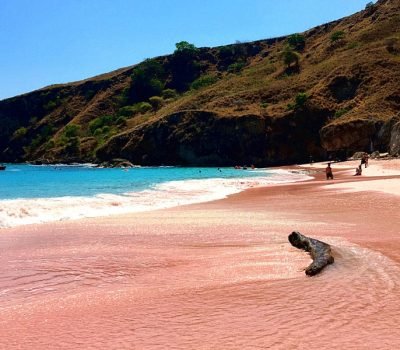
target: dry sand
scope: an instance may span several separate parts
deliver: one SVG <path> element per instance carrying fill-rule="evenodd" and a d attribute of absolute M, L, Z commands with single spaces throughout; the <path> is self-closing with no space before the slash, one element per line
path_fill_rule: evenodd
<path fill-rule="evenodd" d="M 361 177 L 352 176 L 357 162 L 334 163 L 335 180 L 324 180 L 324 163 L 291 167 L 295 171 L 311 171 L 316 179 L 306 182 L 251 189 L 223 200 L 153 212 L 71 222 L 30 226 L 0 230 L 0 309 L 0 349 L 328 349 L 400 349 L 400 305 L 398 298 L 400 283 L 400 160 L 372 161 Z M 290 246 L 286 237 L 293 229 L 333 245 L 335 263 L 313 278 L 306 277 L 303 270 L 310 262 L 308 255 Z"/>

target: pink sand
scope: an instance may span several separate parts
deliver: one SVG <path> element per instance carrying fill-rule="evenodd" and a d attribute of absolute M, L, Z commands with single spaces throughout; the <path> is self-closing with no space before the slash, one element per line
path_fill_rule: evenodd
<path fill-rule="evenodd" d="M 165 210 L 114 217 L 19 227 L 0 230 L 0 349 L 328 349 L 400 349 L 400 304 L 398 300 L 400 277 L 400 197 L 397 191 L 400 186 L 400 176 L 385 171 L 400 171 L 400 164 L 396 161 L 370 161 L 372 176 L 352 177 L 353 164 L 339 168 L 333 164 L 335 181 L 326 181 L 321 168 L 314 168 L 316 179 L 307 182 L 252 189 L 223 200 Z M 292 230 L 326 241 L 333 246 L 336 262 L 314 278 L 306 277 L 303 270 L 311 261 L 307 254 L 290 246 L 286 238 Z M 382 185 L 387 190 L 375 190 Z"/>

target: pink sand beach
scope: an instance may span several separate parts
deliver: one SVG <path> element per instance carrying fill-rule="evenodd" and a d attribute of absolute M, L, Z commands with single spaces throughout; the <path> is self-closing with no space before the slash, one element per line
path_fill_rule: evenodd
<path fill-rule="evenodd" d="M 358 161 L 333 164 L 334 180 L 326 181 L 323 169 L 326 163 L 289 167 L 294 170 L 310 171 L 315 179 L 309 181 L 250 189 L 222 200 L 149 212 L 75 221 L 23 226 L 0 230 L 0 349 L 283 349 L 400 349 L 400 192 L 400 159 L 388 160 L 372 160 L 361 176 L 353 177 Z M 294 230 L 331 244 L 336 261 L 315 277 L 307 277 L 303 270 L 311 261 L 307 254 L 291 246 L 286 238 Z"/>

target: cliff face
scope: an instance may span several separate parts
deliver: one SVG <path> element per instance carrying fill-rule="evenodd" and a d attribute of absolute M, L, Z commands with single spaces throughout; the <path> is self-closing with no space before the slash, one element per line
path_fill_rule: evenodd
<path fill-rule="evenodd" d="M 125 158 L 137 164 L 227 165 L 240 164 L 272 165 L 308 161 L 311 155 L 315 160 L 325 158 L 329 153 L 338 154 L 376 150 L 400 153 L 400 0 L 380 0 L 377 4 L 346 18 L 311 29 L 304 33 L 292 36 L 213 48 L 197 48 L 185 42 L 179 44 L 174 54 L 145 61 L 140 64 L 79 82 L 52 86 L 0 102 L 0 161 L 40 160 L 45 162 L 106 161 L 115 158 Z"/>
<path fill-rule="evenodd" d="M 319 152 L 323 152 L 320 145 L 314 136 L 318 133 L 318 128 L 321 124 L 320 119 L 312 120 L 308 115 L 275 119 L 262 117 L 258 115 L 243 115 L 235 117 L 224 117 L 213 112 L 197 110 L 189 110 L 175 113 L 159 120 L 113 138 L 105 145 L 97 150 L 97 155 L 100 160 L 107 160 L 121 157 L 127 159 L 136 164 L 149 165 L 153 164 L 210 165 L 222 166 L 236 164 L 254 164 L 259 165 L 282 164 L 299 160 L 308 161 L 310 153 L 322 156 Z M 307 129 L 297 128 L 297 125 L 305 125 Z"/>

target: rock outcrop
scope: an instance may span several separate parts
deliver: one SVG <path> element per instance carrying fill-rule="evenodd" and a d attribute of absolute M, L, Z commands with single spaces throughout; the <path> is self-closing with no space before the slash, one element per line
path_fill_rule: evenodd
<path fill-rule="evenodd" d="M 320 133 L 322 146 L 328 151 L 333 151 L 343 149 L 354 150 L 361 149 L 370 151 L 373 146 L 373 141 L 381 125 L 379 121 L 375 120 L 361 119 L 357 119 L 349 122 L 336 123 L 325 126 L 321 129 Z"/>
<path fill-rule="evenodd" d="M 102 161 L 112 158 L 119 157 L 128 159 L 135 164 L 150 165 L 154 164 L 177 165 L 231 166 L 236 164 L 245 165 L 255 164 L 259 166 L 309 160 L 309 155 L 314 154 L 317 158 L 322 157 L 324 152 L 319 143 L 318 131 L 321 124 L 320 118 L 313 118 L 311 113 L 302 117 L 293 114 L 277 119 L 271 119 L 256 115 L 245 115 L 234 117 L 226 117 L 207 111 L 192 110 L 175 113 L 159 120 L 136 129 L 116 136 L 97 151 L 97 158 Z"/>
<path fill-rule="evenodd" d="M 391 131 L 390 144 L 389 153 L 392 155 L 399 156 L 400 154 L 400 122 L 397 122 L 393 127 Z"/>

